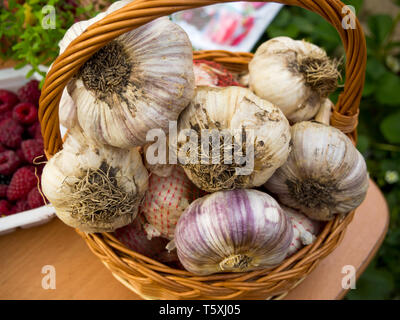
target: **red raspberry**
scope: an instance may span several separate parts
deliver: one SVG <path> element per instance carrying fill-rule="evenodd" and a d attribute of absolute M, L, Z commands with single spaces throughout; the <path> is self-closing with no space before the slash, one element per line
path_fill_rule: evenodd
<path fill-rule="evenodd" d="M 29 163 L 33 163 L 36 158 L 44 155 L 44 148 L 43 141 L 35 139 L 28 139 L 30 140 L 26 140 L 21 143 L 21 147 L 25 160 L 29 162 Z M 43 159 L 39 158 L 36 160 L 44 160 L 44 158 Z"/>
<path fill-rule="evenodd" d="M 22 135 L 24 131 L 23 127 L 15 120 L 13 119 L 5 119 L 7 120 L 3 120 L 0 124 L 0 143 L 7 147 L 15 149 L 18 148 L 22 140 Z"/>
<path fill-rule="evenodd" d="M 22 167 L 15 172 L 11 180 L 9 187 L 7 191 L 7 198 L 11 201 L 13 201 L 25 198 L 28 194 L 37 184 L 37 179 L 34 172 L 28 167 Z"/>
<path fill-rule="evenodd" d="M 7 197 L 7 193 L 8 185 L 2 184 L 0 184 L 0 198 L 5 198 Z"/>
<path fill-rule="evenodd" d="M 14 206 L 13 205 L 12 211 L 15 211 L 17 213 L 29 210 L 31 209 L 27 200 L 28 199 L 21 199 L 19 200 L 18 200 Z"/>
<path fill-rule="evenodd" d="M 39 191 L 38 187 L 35 187 L 29 192 L 27 200 L 30 207 L 32 209 L 45 205 L 44 199 L 43 198 Z"/>
<path fill-rule="evenodd" d="M 39 89 L 39 81 L 35 80 L 32 80 L 19 89 L 17 93 L 19 98 L 21 102 L 29 102 L 37 106 L 40 98 L 41 92 Z"/>
<path fill-rule="evenodd" d="M 11 111 L 14 106 L 19 102 L 17 95 L 16 96 L 13 92 L 6 90 L 4 90 L 0 89 L 0 112 L 1 114 L 6 112 L 7 111 Z"/>
<path fill-rule="evenodd" d="M 0 153 L 5 152 L 3 151 L 7 151 L 7 150 L 1 143 L 0 146 Z"/>
<path fill-rule="evenodd" d="M 11 111 L 0 112 L 0 122 L 1 122 L 6 119 L 11 119 L 12 117 L 12 111 L 10 110 Z"/>
<path fill-rule="evenodd" d="M 28 125 L 33 123 L 37 121 L 38 117 L 38 112 L 35 106 L 31 103 L 27 102 L 23 102 L 15 106 L 13 110 L 13 118 L 22 124 Z"/>
<path fill-rule="evenodd" d="M 12 210 L 11 205 L 7 200 L 0 200 L 0 217 L 2 216 L 6 216 L 12 214 Z"/>
<path fill-rule="evenodd" d="M 21 159 L 19 157 L 16 152 L 10 150 L 0 153 L 0 174 L 5 175 L 10 175 L 14 173 L 21 163 Z"/>

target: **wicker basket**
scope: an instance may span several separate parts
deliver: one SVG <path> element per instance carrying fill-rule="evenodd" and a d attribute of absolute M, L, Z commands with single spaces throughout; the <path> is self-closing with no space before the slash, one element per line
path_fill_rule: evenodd
<path fill-rule="evenodd" d="M 327 224 L 315 242 L 284 261 L 281 265 L 271 271 L 261 270 L 244 273 L 234 273 L 205 276 L 197 276 L 185 271 L 171 268 L 161 263 L 129 250 L 111 234 L 80 234 L 94 254 L 98 256 L 115 277 L 128 288 L 146 299 L 275 299 L 283 297 L 312 271 L 322 259 L 328 255 L 338 246 L 342 239 L 347 226 L 353 220 L 354 210 L 343 219 L 337 218 Z M 158 18 L 175 12 L 232 0 L 215 1 L 211 0 L 136 0 L 91 26 L 70 44 L 63 54 L 56 59 L 51 70 L 46 78 L 40 101 L 39 115 L 44 139 L 46 155 L 48 159 L 63 147 L 59 129 L 58 106 L 63 89 L 71 78 L 94 53 L 113 39 L 126 32 Z M 342 20 L 349 11 L 343 10 L 344 4 L 337 0 L 279 0 L 283 4 L 299 6 L 319 14 L 333 25 L 340 34 L 346 53 L 346 83 L 331 118 L 331 124 L 344 132 L 356 143 L 356 131 L 359 108 L 364 83 L 366 59 L 366 46 L 361 24 L 356 20 L 356 28 L 342 28 Z M 246 71 L 248 63 L 253 55 L 249 53 L 232 53 L 224 51 L 201 51 L 193 53 L 195 58 L 213 60 L 236 72 Z"/>

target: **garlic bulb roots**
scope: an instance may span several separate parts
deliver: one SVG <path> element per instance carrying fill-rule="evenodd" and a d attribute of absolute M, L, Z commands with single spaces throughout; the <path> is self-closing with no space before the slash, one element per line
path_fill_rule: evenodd
<path fill-rule="evenodd" d="M 216 192 L 196 200 L 190 204 L 179 220 L 175 232 L 175 240 L 178 256 L 185 269 L 195 274 L 206 275 L 221 272 L 244 272 L 252 270 L 272 268 L 281 263 L 286 256 L 293 237 L 293 229 L 289 218 L 274 199 L 266 193 L 249 189 L 232 190 Z"/>
<path fill-rule="evenodd" d="M 281 108 L 288 120 L 292 122 L 296 122 L 312 119 L 318 111 L 323 100 L 337 88 L 340 75 L 338 68 L 339 63 L 335 60 L 330 59 L 324 50 L 313 44 L 303 41 L 296 40 L 286 37 L 276 37 L 264 43 L 257 49 L 255 54 L 249 65 L 249 72 L 250 76 L 249 83 L 250 89 L 262 98 L 267 100 Z"/>
<path fill-rule="evenodd" d="M 242 188 L 250 188 L 262 185 L 287 159 L 290 149 L 290 128 L 287 120 L 279 108 L 253 94 L 250 90 L 240 87 L 214 88 L 206 87 L 199 87 L 196 91 L 196 95 L 192 102 L 181 114 L 178 121 L 178 158 L 190 180 L 199 188 L 209 192 Z M 187 136 L 180 133 L 185 130 L 190 130 L 191 134 L 195 133 L 194 138 L 187 141 Z"/>
<path fill-rule="evenodd" d="M 92 142 L 81 132 L 80 128 L 76 126 L 70 131 L 64 144 L 64 148 L 51 158 L 44 168 L 42 176 L 42 184 L 43 192 L 55 208 L 57 216 L 65 223 L 82 231 L 90 233 L 99 232 L 109 232 L 132 222 L 138 213 L 138 209 L 148 185 L 148 174 L 142 162 L 140 154 L 137 149 L 124 150 L 112 147 L 98 145 Z"/>
<path fill-rule="evenodd" d="M 294 254 L 304 246 L 309 245 L 315 242 L 317 236 L 321 228 L 321 223 L 317 221 L 312 220 L 300 212 L 285 206 L 280 205 L 283 211 L 290 217 L 293 228 L 293 238 L 287 255 L 288 257 Z"/>
<path fill-rule="evenodd" d="M 291 128 L 292 136 L 292 150 L 286 163 L 275 172 L 265 185 L 270 192 L 277 195 L 281 203 L 287 206 L 298 209 L 312 219 L 325 221 L 332 220 L 336 214 L 346 214 L 360 205 L 365 198 L 369 183 L 368 175 L 365 160 L 346 135 L 336 128 L 316 122 L 305 121 L 296 124 Z"/>

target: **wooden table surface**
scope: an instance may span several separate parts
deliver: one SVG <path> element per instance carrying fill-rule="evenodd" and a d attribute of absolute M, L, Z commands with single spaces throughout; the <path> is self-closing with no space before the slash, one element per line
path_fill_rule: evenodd
<path fill-rule="evenodd" d="M 0 236 L 0 299 L 141 299 L 133 293 L 116 280 L 96 256 L 89 249 L 77 233 L 71 228 L 65 225 L 55 217 L 50 223 L 29 229 L 20 229 L 10 234 Z M 367 198 L 357 211 L 354 219 L 347 230 L 344 240 L 338 248 L 320 263 L 316 269 L 296 288 L 285 299 L 341 299 L 346 292 L 341 286 L 343 276 L 342 269 L 344 265 L 353 265 L 357 270 L 357 277 L 363 272 L 381 244 L 387 231 L 388 225 L 388 209 L 383 196 L 375 184 L 371 183 Z M 42 289 L 42 279 L 46 276 L 42 272 L 42 268 L 47 265 L 54 266 L 56 273 L 56 289 Z"/>

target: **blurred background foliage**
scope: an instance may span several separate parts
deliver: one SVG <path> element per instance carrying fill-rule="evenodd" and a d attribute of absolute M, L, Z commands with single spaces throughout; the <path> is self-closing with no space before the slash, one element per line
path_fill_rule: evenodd
<path fill-rule="evenodd" d="M 372 178 L 384 193 L 390 208 L 391 220 L 388 234 L 381 248 L 373 261 L 357 282 L 357 288 L 349 292 L 346 299 L 400 299 L 400 184 L 399 180 L 400 164 L 400 42 L 396 40 L 396 33 L 399 29 L 400 15 L 400 0 L 392 2 L 397 6 L 395 15 L 375 14 L 362 10 L 365 4 L 363 0 L 342 1 L 355 7 L 357 15 L 365 27 L 368 51 L 368 57 L 365 86 L 360 107 L 360 120 L 358 128 L 358 149 L 366 158 L 369 171 Z M 268 39 L 278 36 L 287 36 L 298 39 L 306 39 L 324 48 L 330 55 L 340 58 L 345 56 L 340 38 L 337 32 L 331 25 L 318 15 L 304 9 L 295 7 L 285 7 L 268 28 L 257 46 Z M 330 97 L 336 102 L 339 91 Z M 375 5 L 379 6 L 381 2 L 374 1 Z"/>
<path fill-rule="evenodd" d="M 380 7 L 384 1 L 370 0 L 343 0 L 344 3 L 354 6 L 357 16 L 364 25 L 367 39 L 368 57 L 365 88 L 363 94 L 358 132 L 358 148 L 366 159 L 371 177 L 379 186 L 385 195 L 390 208 L 391 220 L 388 234 L 376 257 L 357 282 L 357 289 L 350 291 L 346 299 L 400 299 L 400 293 L 400 120 L 400 43 L 398 34 L 400 18 L 400 0 L 392 0 L 395 11 L 390 15 L 374 13 L 376 7 Z M 91 17 L 109 3 L 114 1 L 93 1 L 81 0 L 81 6 L 78 0 L 51 0 L 47 1 L 35 0 L 0 0 L 2 8 L 0 15 L 0 59 L 19 61 L 18 68 L 28 64 L 33 65 L 33 71 L 37 71 L 40 64 L 48 65 L 58 56 L 58 46 L 55 45 L 73 22 Z M 324 48 L 331 56 L 344 57 L 344 52 L 339 35 L 331 25 L 318 15 L 301 8 L 293 7 L 284 7 L 255 47 L 256 48 L 264 41 L 277 36 L 287 36 L 298 39 L 306 39 Z M 38 23 L 43 17 L 43 2 L 54 5 L 57 11 L 56 29 L 52 32 L 48 32 Z M 367 2 L 372 3 L 372 10 L 364 10 Z M 330 97 L 335 103 L 339 91 Z"/>

